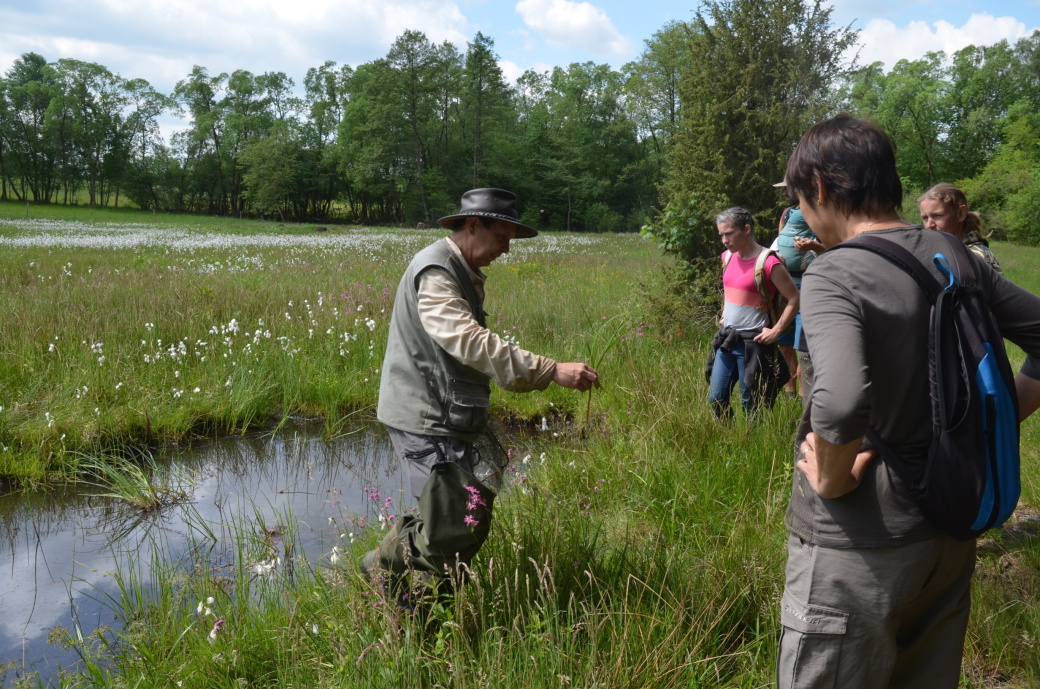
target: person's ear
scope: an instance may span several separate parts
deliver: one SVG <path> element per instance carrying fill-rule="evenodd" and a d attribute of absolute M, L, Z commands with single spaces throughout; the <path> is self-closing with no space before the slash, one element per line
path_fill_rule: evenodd
<path fill-rule="evenodd" d="M 957 218 L 959 222 L 963 222 L 966 218 L 968 213 L 968 207 L 965 205 L 959 205 L 957 208 Z"/>
<path fill-rule="evenodd" d="M 829 198 L 828 192 L 819 175 L 815 175 L 814 178 L 816 188 L 817 206 L 825 206 Z"/>

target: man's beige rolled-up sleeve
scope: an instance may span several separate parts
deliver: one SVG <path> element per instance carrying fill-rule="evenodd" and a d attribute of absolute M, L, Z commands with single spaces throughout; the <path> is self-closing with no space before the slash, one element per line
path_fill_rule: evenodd
<path fill-rule="evenodd" d="M 516 392 L 545 389 L 551 383 L 556 364 L 552 359 L 524 350 L 477 323 L 455 279 L 446 270 L 428 269 L 421 275 L 418 290 L 418 308 L 420 320 L 426 333 L 450 355 L 462 363 L 490 376 L 504 389 Z"/>

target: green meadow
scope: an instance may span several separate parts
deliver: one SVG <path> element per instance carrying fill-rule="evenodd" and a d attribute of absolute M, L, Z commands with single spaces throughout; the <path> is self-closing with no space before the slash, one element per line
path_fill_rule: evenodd
<path fill-rule="evenodd" d="M 236 564 L 229 569 L 161 557 L 117 572 L 121 595 L 109 602 L 118 625 L 87 638 L 56 627 L 53 642 L 77 647 L 82 668 L 59 678 L 62 687 L 111 687 L 761 687 L 771 684 L 785 556 L 784 514 L 790 491 L 792 438 L 801 403 L 786 397 L 754 424 L 717 422 L 708 411 L 703 367 L 714 313 L 691 305 L 669 258 L 640 235 L 545 233 L 536 239 L 514 241 L 511 253 L 488 268 L 488 325 L 523 347 L 562 360 L 596 362 L 605 385 L 587 396 L 556 387 L 526 396 L 494 391 L 494 412 L 519 431 L 545 422 L 551 428 L 515 457 L 509 484 L 498 499 L 491 538 L 473 564 L 472 577 L 452 603 L 433 602 L 417 617 L 397 612 L 356 572 L 355 563 L 379 535 L 367 534 L 333 566 L 304 562 L 268 575 L 249 568 L 258 536 L 243 525 Z M 0 417 L 0 475 L 8 490 L 49 490 L 112 457 L 113 464 L 195 439 L 273 428 L 293 418 L 321 419 L 328 438 L 348 432 L 372 417 L 395 284 L 410 256 L 442 231 L 297 225 L 108 210 L 0 204 Z M 964 687 L 1031 687 L 1040 683 L 1040 546 L 1035 534 L 1040 478 L 1036 420 L 1023 426 L 1023 496 L 1019 518 L 981 543 L 962 682 Z M 1011 280 L 1040 292 L 1040 250 L 996 243 L 995 250 Z"/>

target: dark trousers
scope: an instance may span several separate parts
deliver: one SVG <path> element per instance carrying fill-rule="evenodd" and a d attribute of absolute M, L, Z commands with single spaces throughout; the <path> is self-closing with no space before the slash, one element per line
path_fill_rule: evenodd
<path fill-rule="evenodd" d="M 411 513 L 400 516 L 377 548 L 366 554 L 363 565 L 370 575 L 380 572 L 389 573 L 393 578 L 417 573 L 425 582 L 435 578 L 453 578 L 461 565 L 468 565 L 485 540 L 490 529 L 491 511 L 494 494 L 470 474 L 472 445 L 451 437 L 418 435 L 388 428 L 395 453 L 403 463 L 412 496 L 418 506 L 418 514 Z"/>

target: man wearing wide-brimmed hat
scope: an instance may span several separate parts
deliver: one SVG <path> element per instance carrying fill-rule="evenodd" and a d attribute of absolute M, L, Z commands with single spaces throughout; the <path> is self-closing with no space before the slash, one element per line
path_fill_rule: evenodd
<path fill-rule="evenodd" d="M 491 378 L 508 391 L 522 392 L 545 389 L 553 382 L 582 392 L 599 384 L 597 372 L 583 363 L 560 363 L 524 350 L 487 329 L 483 306 L 485 274 L 480 270 L 508 251 L 511 239 L 535 237 L 538 231 L 519 222 L 515 194 L 499 188 L 468 190 L 462 197 L 460 212 L 439 219 L 438 223 L 453 232 L 423 249 L 412 260 L 399 283 L 382 371 L 377 416 L 387 426 L 396 455 L 403 461 L 411 493 L 419 505 L 419 515 L 402 518 L 380 546 L 366 555 L 361 567 L 371 576 L 383 571 L 399 575 L 418 570 L 441 576 L 454 572 L 458 564 L 467 564 L 487 535 L 491 496 L 471 474 L 472 445 L 487 425 Z M 449 496 L 457 483 L 456 498 Z"/>

